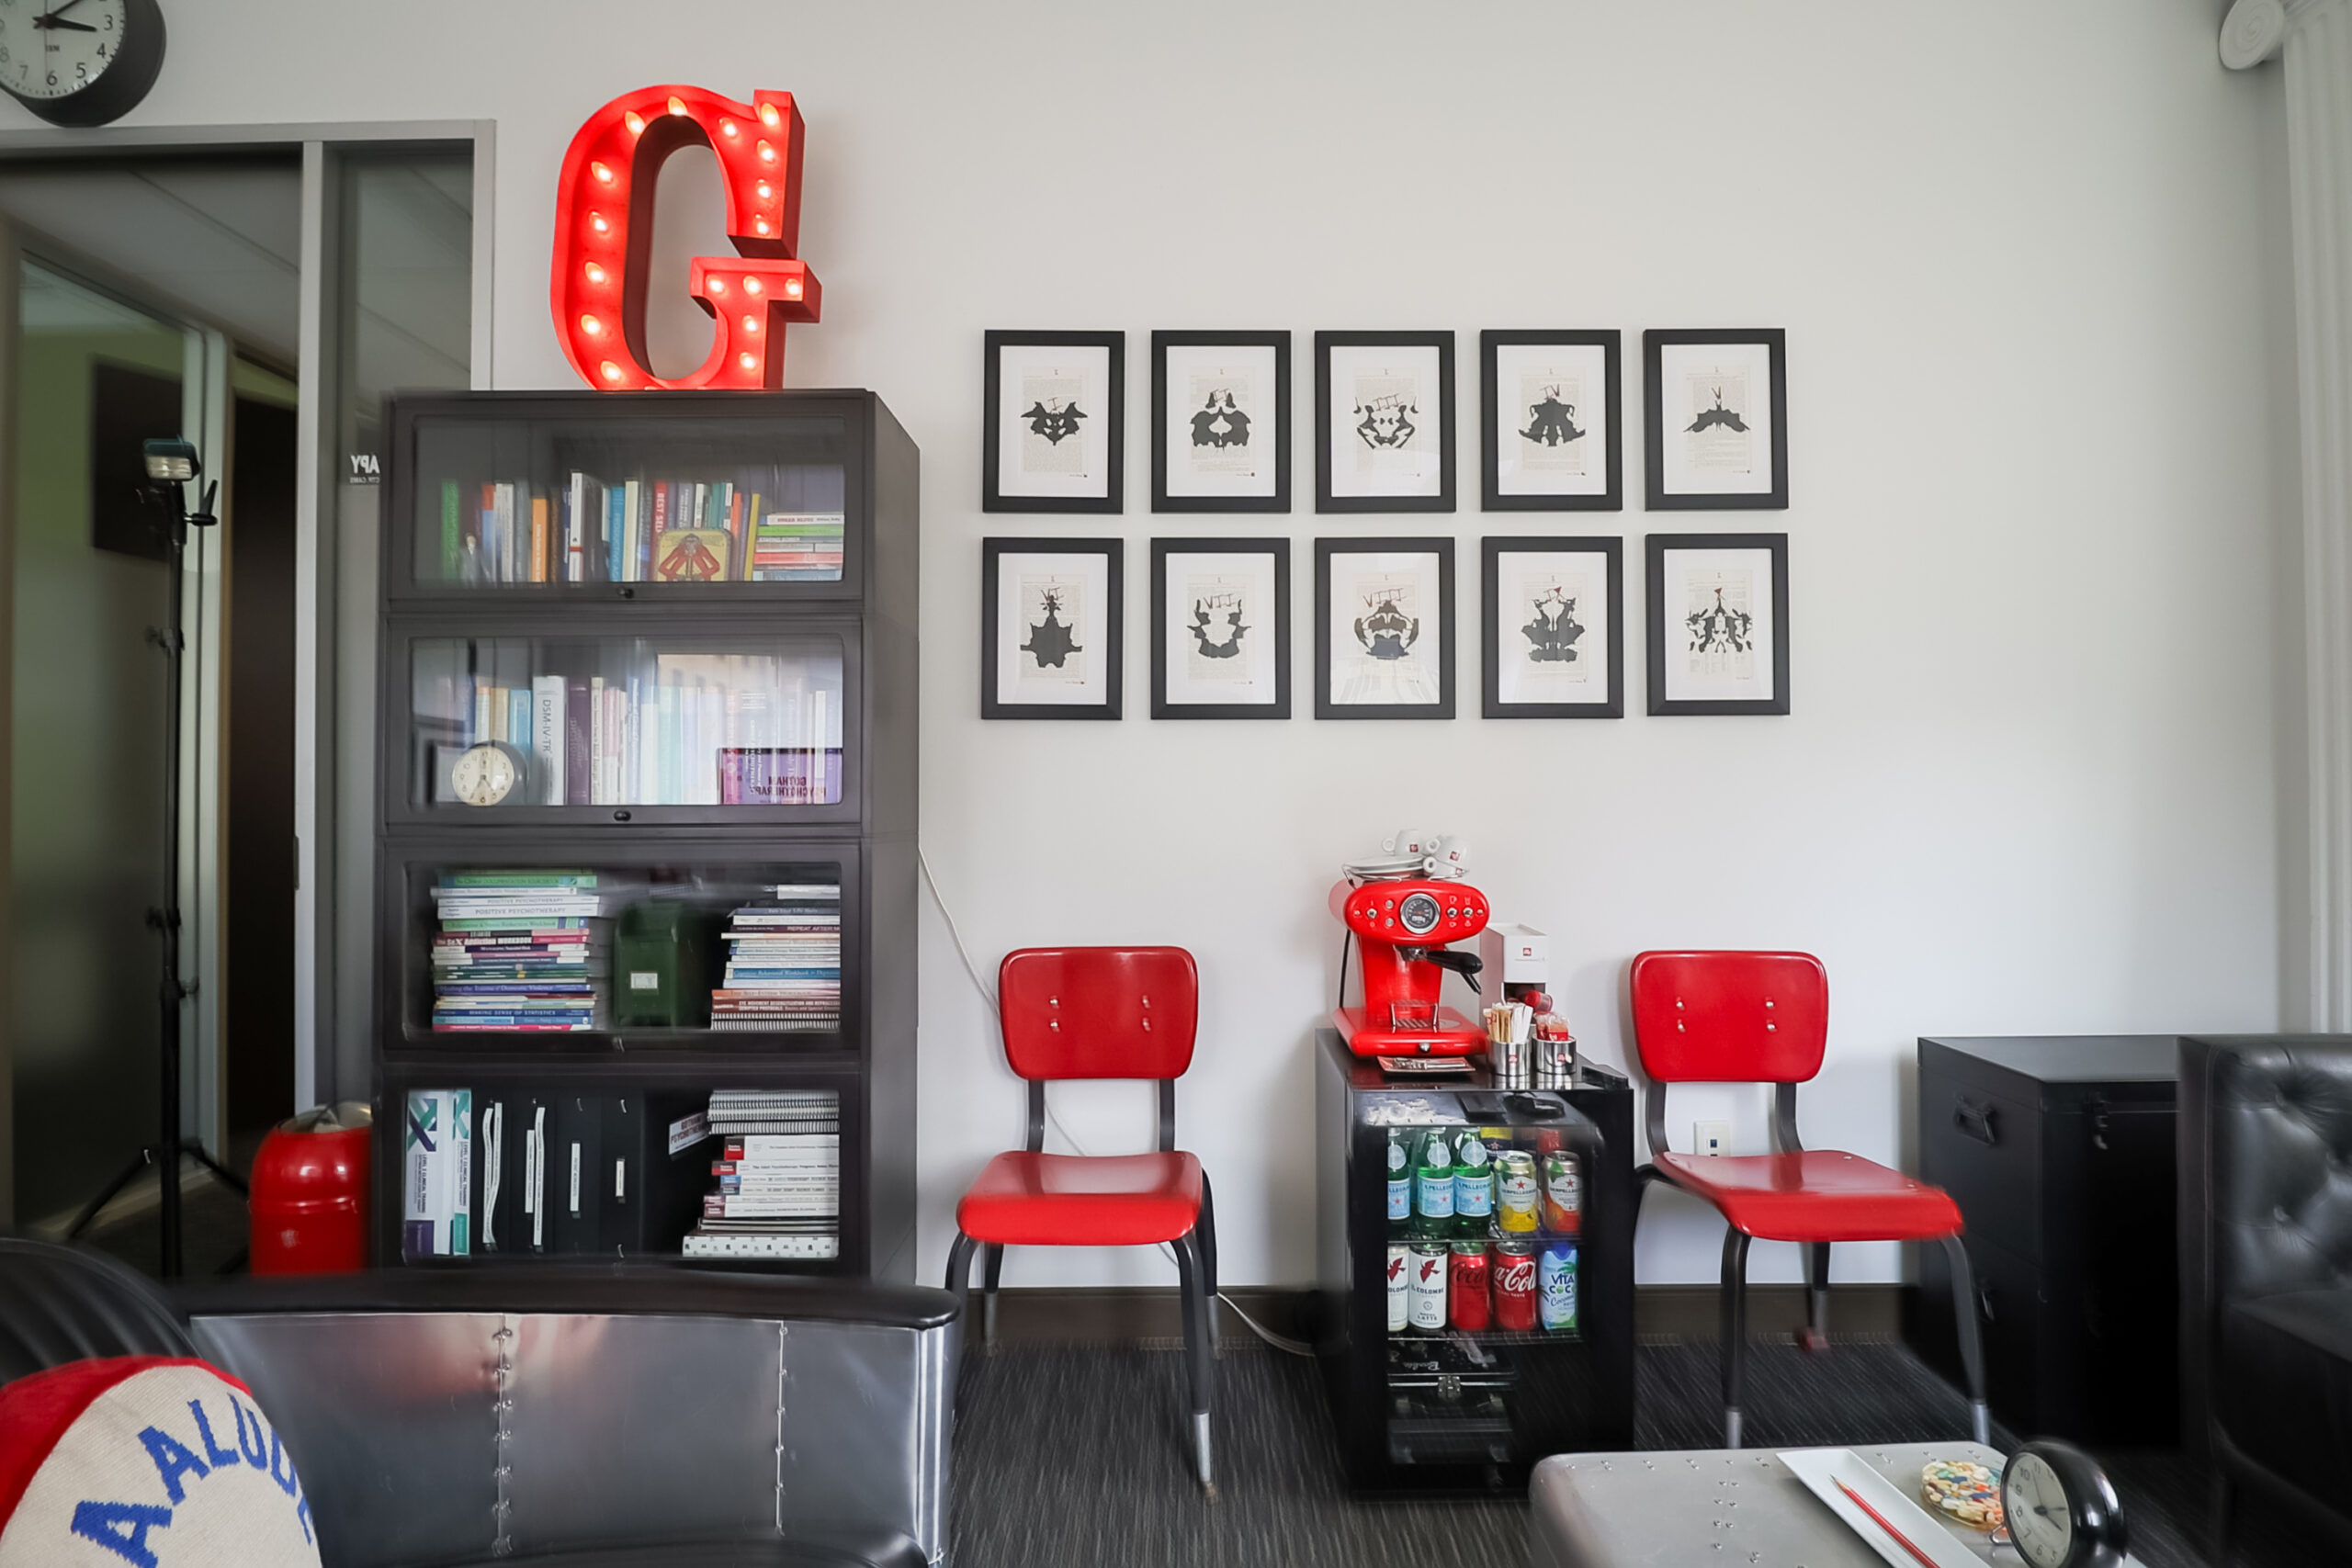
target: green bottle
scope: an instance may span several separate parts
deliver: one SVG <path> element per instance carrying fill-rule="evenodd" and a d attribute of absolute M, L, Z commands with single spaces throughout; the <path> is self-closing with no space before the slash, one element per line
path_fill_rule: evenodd
<path fill-rule="evenodd" d="M 1399 1132 L 1392 1128 L 1389 1134 L 1386 1150 L 1386 1201 L 1388 1227 L 1391 1236 L 1401 1236 L 1411 1229 L 1411 1220 L 1413 1175 L 1409 1155 Z"/>
<path fill-rule="evenodd" d="M 1484 1239 L 1493 1213 L 1494 1175 L 1488 1151 L 1476 1128 L 1464 1129 L 1456 1140 L 1454 1172 L 1456 1233 L 1464 1238 Z"/>
<path fill-rule="evenodd" d="M 1414 1216 L 1419 1232 L 1428 1237 L 1444 1237 L 1453 1231 L 1455 1213 L 1454 1172 L 1449 1141 L 1444 1129 L 1431 1129 L 1422 1142 L 1415 1173 Z"/>

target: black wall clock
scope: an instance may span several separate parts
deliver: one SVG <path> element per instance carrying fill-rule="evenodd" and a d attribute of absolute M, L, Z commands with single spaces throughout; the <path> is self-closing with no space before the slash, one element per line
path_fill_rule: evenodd
<path fill-rule="evenodd" d="M 165 26 L 156 0 L 0 0 L 0 86 L 40 117 L 60 126 L 88 127 L 108 123 L 128 112 L 144 97 L 159 73 L 165 49 Z"/>

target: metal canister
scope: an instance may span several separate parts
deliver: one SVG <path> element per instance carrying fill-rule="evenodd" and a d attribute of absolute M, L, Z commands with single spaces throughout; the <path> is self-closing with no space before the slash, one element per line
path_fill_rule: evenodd
<path fill-rule="evenodd" d="M 1418 1243 L 1411 1247 L 1408 1262 L 1408 1322 L 1413 1329 L 1439 1331 L 1446 1326 L 1450 1247 L 1444 1244 Z"/>
<path fill-rule="evenodd" d="M 1533 1245 L 1523 1240 L 1505 1239 L 1495 1243 L 1489 1271 L 1493 1325 L 1506 1330 L 1532 1331 L 1537 1323 L 1537 1266 Z"/>
<path fill-rule="evenodd" d="M 1570 1242 L 1545 1243 L 1537 1258 L 1537 1293 L 1538 1319 L 1543 1329 L 1552 1332 L 1574 1332 L 1577 1329 L 1577 1247 Z"/>
<path fill-rule="evenodd" d="M 1487 1244 L 1481 1241 L 1459 1241 L 1453 1245 L 1449 1281 L 1449 1319 L 1453 1328 L 1468 1331 L 1482 1330 L 1488 1326 L 1489 1314 L 1488 1294 L 1489 1262 Z"/>
<path fill-rule="evenodd" d="M 1386 1309 L 1386 1324 L 1389 1333 L 1402 1332 L 1408 1325 L 1409 1249 L 1406 1245 L 1393 1244 L 1387 1247 Z"/>
<path fill-rule="evenodd" d="M 1524 1089 L 1532 1087 L 1532 1043 L 1529 1041 L 1490 1041 L 1486 1049 L 1496 1087 L 1503 1089 Z"/>
<path fill-rule="evenodd" d="M 1563 1151 L 1544 1155 L 1540 1161 L 1541 1213 L 1544 1229 L 1558 1234 L 1576 1235 L 1580 1229 L 1580 1181 L 1576 1159 Z"/>
<path fill-rule="evenodd" d="M 1574 1087 L 1576 1073 L 1576 1043 L 1573 1036 L 1538 1038 L 1532 1042 L 1532 1087 L 1540 1089 L 1566 1090 Z"/>
<path fill-rule="evenodd" d="M 1496 1156 L 1496 1224 L 1504 1233 L 1531 1234 L 1540 1229 L 1538 1175 L 1534 1156 L 1523 1150 L 1503 1150 Z"/>

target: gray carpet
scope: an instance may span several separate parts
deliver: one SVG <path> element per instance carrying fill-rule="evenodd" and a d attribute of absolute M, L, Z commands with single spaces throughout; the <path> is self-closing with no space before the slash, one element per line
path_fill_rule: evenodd
<path fill-rule="evenodd" d="M 966 1358 L 955 1437 L 949 1561 L 954 1568 L 1057 1568 L 1078 1564 L 1429 1568 L 1455 1562 L 1498 1568 L 1525 1562 L 1525 1506 L 1520 1501 L 1356 1502 L 1347 1493 L 1318 1376 L 1311 1361 L 1260 1349 L 1229 1349 L 1220 1366 L 1216 1428 L 1220 1498 L 1207 1504 L 1191 1476 L 1182 1357 L 1171 1350 L 1040 1348 Z M 1826 1355 L 1810 1357 L 1788 1343 L 1758 1340 L 1749 1359 L 1748 1443 L 1757 1447 L 1927 1440 L 1966 1433 L 1965 1402 L 1899 1344 L 1841 1341 Z M 2205 1482 L 2177 1452 L 2138 1451 L 2102 1455 L 2121 1493 L 2145 1568 L 2199 1568 Z M 1667 1344 L 1638 1350 L 1636 1443 L 1646 1449 L 1709 1447 L 1719 1442 L 1714 1346 Z M 2238 1568 L 2317 1568 L 2340 1559 L 2274 1521 L 2253 1518 L 2242 1531 Z"/>

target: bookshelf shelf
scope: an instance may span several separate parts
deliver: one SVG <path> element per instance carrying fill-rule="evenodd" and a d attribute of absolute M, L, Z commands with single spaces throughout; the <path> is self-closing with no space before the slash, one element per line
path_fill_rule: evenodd
<path fill-rule="evenodd" d="M 688 1256 L 791 1270 L 912 1278 L 917 452 L 881 402 L 866 393 L 401 396 L 390 403 L 381 570 L 375 1064 L 379 1139 L 376 1239 L 379 1259 L 455 1267 L 478 1256 Z"/>

